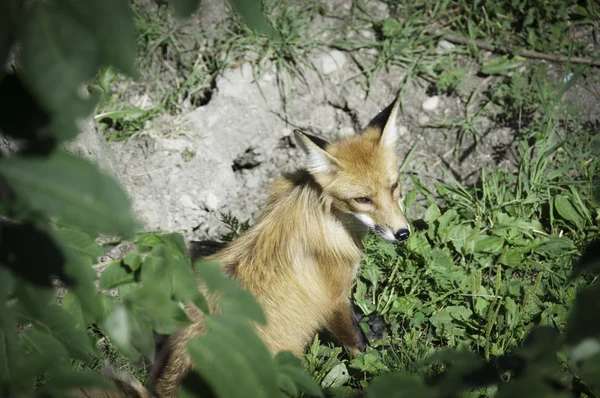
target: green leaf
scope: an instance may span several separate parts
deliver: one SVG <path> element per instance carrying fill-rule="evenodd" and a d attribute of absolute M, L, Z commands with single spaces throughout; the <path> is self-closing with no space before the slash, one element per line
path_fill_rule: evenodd
<path fill-rule="evenodd" d="M 275 375 L 275 367 L 268 350 L 262 341 L 248 323 L 235 317 L 219 315 L 205 318 L 207 333 L 193 341 L 187 346 L 193 360 L 197 367 L 197 371 L 212 388 L 218 397 L 246 396 L 251 391 L 255 397 L 263 397 L 274 396 L 278 394 L 278 381 Z"/>
<path fill-rule="evenodd" d="M 104 255 L 103 247 L 98 244 L 94 238 L 82 231 L 72 228 L 66 227 L 62 227 L 56 230 L 55 235 L 60 238 L 61 242 L 69 249 L 78 256 L 82 263 L 88 266 L 95 264 L 100 256 Z"/>
<path fill-rule="evenodd" d="M 139 254 L 135 252 L 128 252 L 123 258 L 123 263 L 129 267 L 132 271 L 136 271 L 141 266 L 142 262 L 141 258 Z"/>
<path fill-rule="evenodd" d="M 83 102 L 78 93 L 81 84 L 94 77 L 99 65 L 99 51 L 94 36 L 77 18 L 53 3 L 36 3 L 21 29 L 21 67 L 26 83 L 46 110 L 51 113 L 84 116 L 77 113 Z"/>
<path fill-rule="evenodd" d="M 294 385 L 292 390 L 299 390 L 308 394 L 314 397 L 323 397 L 323 392 L 317 384 L 305 371 L 302 364 L 302 361 L 296 357 L 289 351 L 281 351 L 276 354 L 274 360 L 280 376 L 284 376 L 288 380 Z M 285 384 L 289 386 L 289 382 Z"/>
<path fill-rule="evenodd" d="M 23 358 L 24 354 L 18 343 L 18 340 L 14 330 L 10 330 L 6 325 L 1 325 L 3 326 L 0 330 L 0 384 L 5 385 L 10 381 L 15 382 L 15 378 L 14 374 L 17 367 L 16 363 L 19 358 Z M 2 308 L 3 319 L 3 323 L 9 321 L 14 321 L 13 311 L 9 311 L 5 308 Z M 11 322 L 10 327 L 14 328 L 14 323 Z"/>
<path fill-rule="evenodd" d="M 419 311 L 420 312 L 416 312 L 410 322 L 412 327 L 417 328 L 421 326 L 426 319 L 424 313 Z"/>
<path fill-rule="evenodd" d="M 133 234 L 134 225 L 127 196 L 116 180 L 100 173 L 97 167 L 86 161 L 73 155 L 57 151 L 47 158 L 23 158 L 13 157 L 0 159 L 0 172 L 17 195 L 33 209 L 61 219 L 64 223 L 80 227 L 93 232 L 116 233 L 126 237 Z"/>
<path fill-rule="evenodd" d="M 383 240 L 379 239 L 378 238 L 376 242 L 377 249 L 384 253 L 392 258 L 396 258 L 398 255 L 396 251 L 396 247 L 392 244 Z"/>
<path fill-rule="evenodd" d="M 472 316 L 472 312 L 469 308 L 462 306 L 447 306 L 442 309 L 433 315 L 430 319 L 431 324 L 441 331 L 447 336 L 457 335 L 461 335 L 464 333 L 463 329 L 453 322 L 456 320 L 460 322 L 467 320 Z"/>
<path fill-rule="evenodd" d="M 73 370 L 67 363 L 65 365 L 52 368 L 48 374 L 48 380 L 40 390 L 41 395 L 44 395 L 44 392 L 53 396 L 64 396 L 67 391 L 72 392 L 75 388 L 80 388 L 87 390 L 98 388 L 103 389 L 110 389 L 112 386 L 108 383 L 104 377 L 88 369 L 77 371 Z"/>
<path fill-rule="evenodd" d="M 164 334 L 171 334 L 189 325 L 190 321 L 183 308 L 180 302 L 173 300 L 173 286 L 170 273 L 171 263 L 166 261 L 160 257 L 151 256 L 144 259 L 141 269 L 141 281 L 142 287 L 133 291 L 127 296 L 133 304 L 133 308 L 152 323 L 152 327 L 159 333 Z M 154 254 L 163 252 L 164 246 L 160 246 L 153 251 Z"/>
<path fill-rule="evenodd" d="M 393 38 L 403 33 L 403 28 L 401 24 L 397 20 L 393 18 L 389 18 L 384 20 L 381 26 L 381 30 L 384 37 L 389 38 Z"/>
<path fill-rule="evenodd" d="M 404 202 L 404 207 L 408 208 L 413 205 L 416 201 L 418 195 L 418 191 L 416 189 L 412 189 L 407 192 L 407 193 L 404 197 L 403 203 Z"/>
<path fill-rule="evenodd" d="M 196 295 L 201 294 L 199 291 L 196 279 L 190 264 L 186 261 L 178 259 L 172 259 L 171 272 L 173 291 L 177 297 L 181 298 L 182 301 L 186 302 L 190 302 L 196 299 Z"/>
<path fill-rule="evenodd" d="M 523 252 L 516 248 L 510 248 L 506 247 L 498 261 L 502 264 L 512 267 L 517 267 L 523 264 Z"/>
<path fill-rule="evenodd" d="M 411 295 L 403 295 L 405 296 L 400 296 L 396 298 L 392 304 L 391 311 L 394 313 L 411 316 L 416 309 L 421 307 L 422 303 L 420 299 L 415 296 Z"/>
<path fill-rule="evenodd" d="M 591 286 L 580 290 L 577 294 L 575 303 L 572 309 L 567 323 L 566 340 L 567 344 L 575 344 L 588 337 L 597 337 L 600 333 L 600 319 L 597 315 L 600 311 L 600 284 L 596 283 Z"/>
<path fill-rule="evenodd" d="M 600 353 L 597 353 L 591 357 L 586 359 L 583 363 L 579 365 L 580 370 L 579 375 L 589 389 L 597 396 L 600 391 Z"/>
<path fill-rule="evenodd" d="M 29 370 L 34 377 L 48 369 L 58 360 L 65 360 L 69 358 L 67 351 L 59 341 L 49 334 L 41 332 L 37 330 L 29 330 L 21 337 L 24 345 L 25 351 L 28 357 L 23 359 L 28 362 Z"/>
<path fill-rule="evenodd" d="M 468 225 L 463 224 L 459 224 L 450 228 L 448 234 L 449 240 L 455 247 L 456 251 L 464 255 L 468 254 L 467 240 L 473 229 Z"/>
<path fill-rule="evenodd" d="M 167 234 L 162 234 L 157 236 L 160 241 L 166 244 L 169 248 L 173 250 L 175 255 L 176 255 L 180 258 L 186 258 L 187 252 L 187 247 L 184 239 L 182 234 L 178 233 L 171 233 Z"/>
<path fill-rule="evenodd" d="M 458 214 L 454 209 L 450 209 L 438 218 L 436 232 L 438 236 L 442 243 L 446 242 L 448 239 L 448 233 L 449 227 L 454 221 Z"/>
<path fill-rule="evenodd" d="M 199 0 L 171 0 L 170 4 L 172 5 L 177 16 L 184 18 L 190 17 L 194 13 L 195 13 L 199 6 L 201 1 Z"/>
<path fill-rule="evenodd" d="M 443 396 L 455 396 L 461 391 L 468 390 L 478 386 L 484 386 L 497 383 L 498 379 L 497 373 L 493 366 L 482 361 L 480 357 L 471 352 L 464 350 L 443 349 L 430 356 L 425 362 L 429 364 L 442 362 L 447 365 L 448 370 L 441 375 L 440 380 L 436 385 L 438 391 L 443 393 Z"/>
<path fill-rule="evenodd" d="M 48 333 L 57 340 L 67 349 L 70 357 L 86 361 L 88 361 L 93 350 L 89 337 L 85 328 L 81 326 L 74 315 L 66 312 L 64 309 L 55 304 L 51 304 L 51 299 L 53 292 L 21 284 L 17 289 L 17 293 L 18 301 L 16 310 L 19 322 L 26 323 L 31 323 L 34 329 Z"/>
<path fill-rule="evenodd" d="M 516 229 L 530 237 L 533 237 L 532 233 L 535 231 L 544 231 L 544 228 L 538 220 L 525 220 L 510 216 L 507 213 L 499 212 L 494 214 L 495 218 L 495 223 L 497 228 L 501 228 Z"/>
<path fill-rule="evenodd" d="M 571 203 L 569 199 L 562 195 L 557 195 L 554 199 L 554 205 L 559 215 L 564 219 L 573 222 L 575 225 L 580 226 L 583 220 L 579 214 L 575 209 Z"/>
<path fill-rule="evenodd" d="M 423 380 L 414 375 L 407 375 L 397 372 L 374 379 L 368 386 L 367 395 L 370 398 L 394 398 L 417 397 L 429 397 L 434 398 L 440 396 L 437 391 L 425 385 Z"/>
<path fill-rule="evenodd" d="M 219 264 L 201 261 L 196 264 L 195 269 L 197 277 L 205 284 L 211 292 L 220 292 L 221 296 L 219 301 L 219 305 L 224 313 L 237 314 L 248 319 L 262 324 L 266 324 L 266 317 L 260 305 L 250 293 L 239 286 L 239 282 L 227 277 L 222 273 Z"/>
<path fill-rule="evenodd" d="M 99 48 L 103 63 L 107 66 L 111 65 L 128 75 L 134 77 L 138 75 L 135 64 L 137 51 L 137 47 L 132 14 L 128 4 L 121 0 L 85 1 L 69 0 L 68 4 L 78 13 L 81 19 L 94 35 Z"/>
<path fill-rule="evenodd" d="M 381 354 L 377 351 L 369 351 L 361 355 L 360 355 L 353 359 L 350 363 L 350 367 L 361 370 L 363 372 L 367 372 L 373 374 L 377 374 L 391 371 L 385 364 L 382 360 Z"/>
<path fill-rule="evenodd" d="M 339 363 L 330 370 L 321 383 L 321 386 L 326 389 L 339 387 L 345 384 L 350 380 L 350 376 L 348 371 L 344 363 Z"/>
<path fill-rule="evenodd" d="M 128 311 L 124 312 L 118 305 L 115 309 L 120 312 L 113 320 L 114 322 L 112 326 L 105 323 L 105 327 L 113 327 L 111 335 L 120 335 L 121 339 L 121 346 L 125 348 L 125 352 L 129 353 L 129 358 L 137 358 L 138 356 L 133 349 L 150 359 L 154 358 L 155 354 L 155 345 L 153 331 L 151 323 L 146 319 L 147 315 L 134 311 Z M 127 322 L 117 324 L 116 321 L 123 322 Z"/>
<path fill-rule="evenodd" d="M 524 58 L 518 56 L 512 57 L 514 56 L 505 55 L 503 56 L 494 58 L 490 61 L 484 62 L 481 69 L 481 73 L 488 75 L 505 75 L 510 71 L 522 66 L 525 60 Z"/>
<path fill-rule="evenodd" d="M 127 267 L 120 262 L 113 262 L 103 271 L 100 277 L 100 288 L 107 290 L 112 289 L 124 284 L 134 283 L 135 281 L 134 273 Z"/>
<path fill-rule="evenodd" d="M 155 247 L 163 243 L 157 234 L 151 233 L 141 233 L 136 240 L 136 247 L 139 253 L 146 253 L 151 251 Z"/>
<path fill-rule="evenodd" d="M 522 377 L 508 384 L 499 390 L 495 397 L 500 398 L 526 397 L 531 398 L 568 398 L 572 397 L 572 394 L 560 391 L 551 384 L 547 378 L 535 371 L 530 373 L 534 373 Z"/>
<path fill-rule="evenodd" d="M 441 216 L 441 211 L 437 205 L 438 204 L 432 203 L 428 208 L 424 216 L 424 221 L 429 224 L 433 223 L 436 220 Z"/>
<path fill-rule="evenodd" d="M 229 0 L 230 3 L 235 11 L 242 17 L 249 28 L 263 34 L 270 35 L 274 35 L 273 29 L 268 22 L 260 7 L 260 1 L 256 0 Z"/>
<path fill-rule="evenodd" d="M 81 305 L 74 293 L 68 290 L 61 303 L 62 308 L 66 311 L 72 315 L 75 321 L 75 327 L 83 329 L 88 325 L 97 321 L 97 318 L 92 316 L 88 313 L 84 313 L 82 309 Z M 95 288 L 94 291 L 95 294 Z"/>
<path fill-rule="evenodd" d="M 90 265 L 96 262 L 98 257 L 103 254 L 103 250 L 101 246 L 97 244 L 95 240 L 88 235 L 80 231 L 70 228 L 61 228 L 52 232 L 62 251 L 66 261 L 64 268 L 67 275 L 72 281 L 67 281 L 67 287 L 77 295 L 83 309 L 95 319 L 99 317 L 101 313 L 101 309 L 94 283 L 96 274 Z"/>
<path fill-rule="evenodd" d="M 504 239 L 496 236 L 479 235 L 475 239 L 475 243 L 474 250 L 477 252 L 481 252 L 493 254 L 501 254 L 504 244 Z"/>
<path fill-rule="evenodd" d="M 102 329 L 110 338 L 112 343 L 113 343 L 126 355 L 133 359 L 137 359 L 136 351 L 132 348 L 133 344 L 132 337 L 132 330 L 129 311 L 126 307 L 118 304 L 102 323 Z"/>

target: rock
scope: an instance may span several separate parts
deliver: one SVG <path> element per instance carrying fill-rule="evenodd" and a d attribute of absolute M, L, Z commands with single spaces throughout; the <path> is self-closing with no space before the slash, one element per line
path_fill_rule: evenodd
<path fill-rule="evenodd" d="M 435 110 L 439 105 L 440 104 L 440 100 L 439 96 L 434 96 L 425 100 L 422 104 L 422 109 L 427 112 L 431 112 Z"/>
<path fill-rule="evenodd" d="M 398 135 L 400 136 L 404 136 L 408 134 L 409 132 L 408 128 L 404 125 L 399 125 L 398 128 Z"/>
<path fill-rule="evenodd" d="M 161 150 L 175 152 L 182 152 L 186 150 L 194 147 L 194 145 L 189 139 L 183 138 L 175 138 L 171 139 L 163 138 L 158 138 L 154 141 L 156 146 L 155 149 L 157 150 Z"/>
<path fill-rule="evenodd" d="M 219 199 L 212 192 L 208 192 L 206 195 L 205 204 L 206 208 L 211 211 L 216 211 L 219 207 Z"/>
<path fill-rule="evenodd" d="M 355 135 L 355 133 L 354 128 L 348 126 L 344 126 L 339 129 L 338 134 L 340 136 L 350 136 Z"/>
<path fill-rule="evenodd" d="M 9 137 L 5 135 L 0 131 L 0 155 L 7 156 L 11 154 L 19 151 L 22 147 L 22 143 Z"/>
<path fill-rule="evenodd" d="M 346 57 L 344 53 L 338 50 L 333 50 L 328 53 L 322 54 L 320 58 L 320 67 L 322 74 L 329 75 L 342 69 L 346 62 Z"/>
<path fill-rule="evenodd" d="M 108 144 L 102 134 L 96 130 L 94 119 L 90 118 L 78 124 L 81 133 L 72 141 L 63 144 L 64 149 L 83 157 L 95 164 L 105 173 L 117 178 L 118 172 L 115 166 L 116 160 L 113 153 L 108 146 Z"/>
<path fill-rule="evenodd" d="M 450 51 L 456 47 L 454 44 L 448 41 L 441 39 L 437 44 L 435 52 L 440 55 L 444 54 Z"/>
<path fill-rule="evenodd" d="M 371 41 L 375 40 L 375 33 L 372 31 L 374 30 L 366 29 L 362 29 L 364 30 L 360 30 L 359 32 L 362 38 L 363 38 L 366 40 Z"/>
<path fill-rule="evenodd" d="M 424 114 L 419 114 L 418 119 L 418 124 L 422 126 L 425 125 L 427 125 L 430 121 L 430 117 Z"/>
<path fill-rule="evenodd" d="M 314 129 L 320 133 L 331 133 L 336 126 L 336 112 L 334 107 L 330 106 L 323 105 L 314 109 L 311 113 L 309 119 L 310 123 L 314 128 Z"/>

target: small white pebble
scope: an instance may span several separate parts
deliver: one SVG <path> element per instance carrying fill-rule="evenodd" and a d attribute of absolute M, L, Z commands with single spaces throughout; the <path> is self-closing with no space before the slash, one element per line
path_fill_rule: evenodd
<path fill-rule="evenodd" d="M 420 114 L 418 117 L 418 121 L 419 125 L 425 125 L 429 123 L 430 121 L 430 117 L 424 114 Z"/>
<path fill-rule="evenodd" d="M 437 43 L 436 50 L 435 50 L 438 55 L 441 55 L 446 53 L 455 48 L 456 46 L 448 41 L 442 39 Z"/>
<path fill-rule="evenodd" d="M 440 103 L 440 100 L 439 96 L 434 96 L 425 100 L 422 104 L 422 109 L 427 112 L 429 112 L 433 111 L 438 107 Z"/>
<path fill-rule="evenodd" d="M 569 72 L 565 77 L 563 80 L 564 83 L 567 83 L 572 78 L 574 74 L 573 72 Z"/>
<path fill-rule="evenodd" d="M 219 199 L 211 192 L 209 192 L 206 196 L 205 204 L 207 209 L 211 211 L 214 211 L 218 209 L 219 205 Z"/>

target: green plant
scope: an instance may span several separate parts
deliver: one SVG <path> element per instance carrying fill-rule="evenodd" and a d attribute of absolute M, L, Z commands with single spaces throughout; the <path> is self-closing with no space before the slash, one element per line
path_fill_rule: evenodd
<path fill-rule="evenodd" d="M 1 25 L 8 35 L 2 37 L 1 63 L 5 64 L 12 46 L 18 45 L 16 71 L 0 76 L 0 98 L 3 104 L 12 104 L 0 110 L 0 128 L 6 135 L 23 141 L 20 151 L 0 157 L 0 306 L 0 394 L 4 396 L 64 396 L 76 388 L 107 387 L 106 381 L 93 371 L 99 367 L 102 350 L 111 360 L 152 358 L 154 353 L 153 331 L 168 334 L 190 323 L 183 309 L 184 304 L 194 305 L 206 312 L 206 335 L 190 343 L 190 355 L 198 365 L 200 378 L 211 387 L 215 396 L 249 395 L 260 397 L 282 396 L 284 392 L 295 397 L 304 391 L 320 397 L 321 391 L 302 370 L 300 360 L 285 351 L 273 358 L 248 322 L 265 323 L 265 317 L 256 301 L 234 281 L 222 275 L 216 264 L 198 264 L 194 272 L 181 234 L 141 234 L 135 239 L 136 249 L 119 261 L 93 265 L 105 250 L 94 239 L 103 232 L 131 239 L 137 229 L 126 194 L 116 181 L 85 160 L 60 150 L 59 145 L 78 135 L 76 120 L 88 116 L 97 104 L 98 94 L 86 99 L 80 95 L 80 88 L 104 67 L 113 67 L 135 78 L 135 40 L 130 9 L 119 0 L 104 2 L 25 2 L 11 0 L 0 5 Z M 218 291 L 219 314 L 209 313 L 205 296 L 197 288 L 195 273 L 213 296 Z M 196 8 L 198 1 L 173 0 L 171 4 L 178 13 L 188 15 Z M 202 389 L 193 383 L 184 383 L 185 396 L 196 396 Z M 99 85 L 105 90 L 113 78 L 104 73 Z M 95 287 L 96 269 L 105 267 L 98 281 L 101 292 Z M 118 296 L 102 293 L 115 288 Z M 208 358 L 220 358 L 205 367 Z M 143 374 L 142 370 L 130 367 L 134 373 Z"/>
<path fill-rule="evenodd" d="M 495 44 L 504 45 L 514 44 L 521 45 L 540 51 L 549 51 L 558 50 L 564 52 L 583 52 L 587 42 L 574 43 L 575 48 L 569 49 L 569 44 L 565 39 L 573 20 L 586 24 L 593 24 L 594 18 L 589 18 L 596 8 L 593 4 L 588 3 L 583 6 L 579 6 L 577 1 L 547 0 L 539 0 L 500 2 L 491 0 L 486 0 L 475 2 L 461 0 L 454 3 L 456 17 L 450 19 L 461 31 L 466 32 L 471 37 L 491 38 Z"/>
<path fill-rule="evenodd" d="M 297 4 L 293 2 L 269 0 L 262 2 L 263 12 L 269 24 L 273 30 L 271 35 L 264 35 L 251 29 L 232 13 L 230 25 L 225 34 L 226 38 L 222 46 L 232 59 L 243 58 L 252 62 L 255 79 L 270 71 L 274 71 L 276 77 L 280 95 L 284 103 L 284 108 L 289 107 L 295 85 L 295 78 L 303 79 L 302 68 L 306 68 L 316 71 L 316 67 L 311 62 L 308 55 L 323 44 L 319 38 L 323 32 L 309 33 L 310 24 L 317 16 L 326 12 L 326 6 L 313 2 L 305 4 Z"/>

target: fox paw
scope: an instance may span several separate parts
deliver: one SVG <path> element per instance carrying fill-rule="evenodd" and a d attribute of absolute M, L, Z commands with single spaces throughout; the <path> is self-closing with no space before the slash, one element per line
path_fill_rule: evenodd
<path fill-rule="evenodd" d="M 382 316 L 375 312 L 372 313 L 367 316 L 364 315 L 358 306 L 353 306 L 352 310 L 352 314 L 355 324 L 359 330 L 359 333 L 362 341 L 364 342 L 363 347 L 367 344 L 387 337 L 387 326 Z M 361 350 L 364 351 L 364 348 Z"/>
<path fill-rule="evenodd" d="M 369 327 L 369 331 L 365 333 L 365 336 L 369 342 L 379 340 L 387 337 L 387 326 L 383 318 L 384 317 L 375 312 L 369 314 L 367 318 L 366 323 Z"/>

